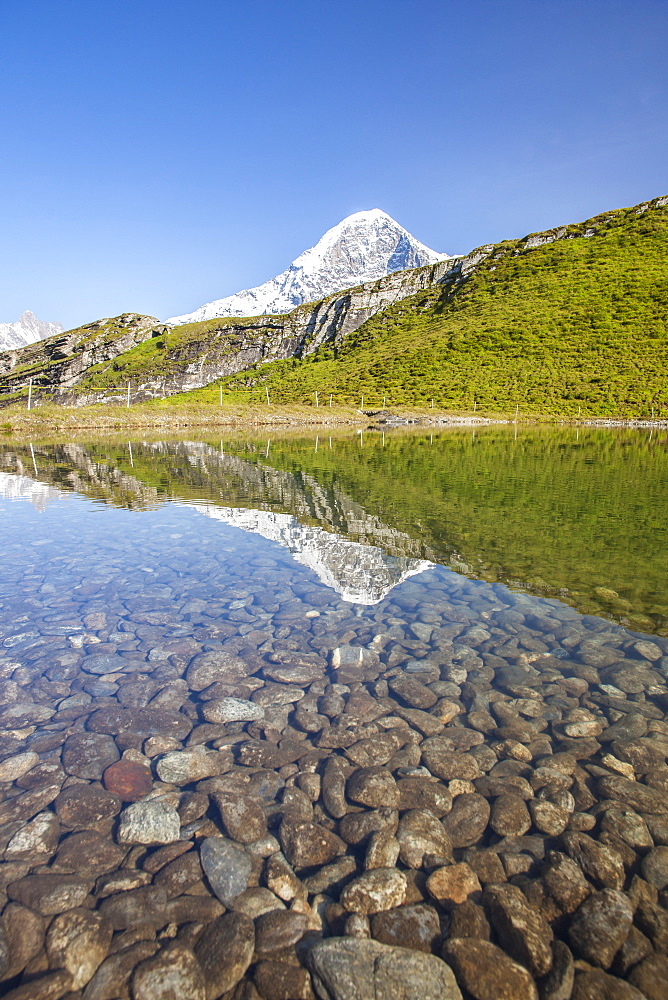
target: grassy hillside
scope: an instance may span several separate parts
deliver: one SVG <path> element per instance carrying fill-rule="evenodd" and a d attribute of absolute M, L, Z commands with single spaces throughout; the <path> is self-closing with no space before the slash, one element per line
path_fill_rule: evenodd
<path fill-rule="evenodd" d="M 316 389 L 326 399 L 354 401 L 364 395 L 366 403 L 425 403 L 434 397 L 438 406 L 469 409 L 475 403 L 486 410 L 558 413 L 604 415 L 647 416 L 668 410 L 668 201 L 658 198 L 649 205 L 612 212 L 550 234 L 555 240 L 530 250 L 530 239 L 496 244 L 468 280 L 453 293 L 422 292 L 373 317 L 334 349 L 326 348 L 305 359 L 276 362 L 222 382 L 233 400 L 260 398 L 266 385 L 276 402 L 313 400 Z"/>

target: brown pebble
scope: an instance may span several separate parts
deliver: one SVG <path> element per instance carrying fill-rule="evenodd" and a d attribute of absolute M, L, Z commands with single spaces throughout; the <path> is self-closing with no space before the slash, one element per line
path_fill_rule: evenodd
<path fill-rule="evenodd" d="M 135 802 L 145 797 L 152 789 L 152 780 L 150 770 L 142 764 L 131 760 L 121 759 L 108 767 L 103 774 L 103 784 L 107 790 L 116 794 L 125 802 Z"/>

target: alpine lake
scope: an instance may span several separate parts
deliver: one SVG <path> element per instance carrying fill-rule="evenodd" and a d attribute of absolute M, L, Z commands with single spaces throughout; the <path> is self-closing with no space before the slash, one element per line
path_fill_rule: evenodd
<path fill-rule="evenodd" d="M 667 431 L 509 425 L 439 429 L 296 432 L 268 439 L 258 431 L 228 432 L 223 439 L 0 443 L 0 995 L 17 1000 L 458 1000 L 664 1000 L 668 971 L 668 438 Z"/>

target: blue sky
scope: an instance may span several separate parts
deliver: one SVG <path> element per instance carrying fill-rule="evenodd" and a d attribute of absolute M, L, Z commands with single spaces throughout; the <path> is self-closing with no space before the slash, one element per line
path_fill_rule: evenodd
<path fill-rule="evenodd" d="M 667 3 L 663 0 L 408 0 L 52 0 L 0 0 L 0 321 L 13 321 L 25 309 L 70 326 L 132 309 L 164 318 L 270 278 L 348 213 L 382 207 L 428 246 L 453 254 L 667 193 Z"/>

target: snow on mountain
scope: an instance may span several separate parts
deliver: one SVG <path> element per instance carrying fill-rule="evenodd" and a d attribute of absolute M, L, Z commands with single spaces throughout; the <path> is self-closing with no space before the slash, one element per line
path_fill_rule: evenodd
<path fill-rule="evenodd" d="M 176 325 L 221 317 L 287 313 L 304 302 L 312 302 L 338 291 L 380 278 L 393 272 L 450 259 L 448 255 L 436 253 L 418 241 L 387 214 L 378 209 L 352 214 L 325 233 L 315 246 L 305 251 L 282 273 L 261 285 L 206 304 L 189 314 L 173 317 L 166 322 Z"/>
<path fill-rule="evenodd" d="M 41 321 L 30 311 L 25 311 L 15 323 L 0 323 L 0 351 L 16 349 L 63 332 L 63 328 L 60 323 Z"/>
<path fill-rule="evenodd" d="M 407 579 L 432 567 L 432 563 L 426 560 L 391 555 L 376 546 L 364 544 L 347 539 L 318 527 L 302 524 L 292 515 L 246 508 L 231 508 L 194 501 L 179 501 L 180 505 L 194 508 L 206 516 L 248 532 L 257 534 L 286 548 L 297 562 L 314 571 L 322 583 L 334 590 L 347 602 L 368 605 L 378 604 L 395 587 Z"/>

